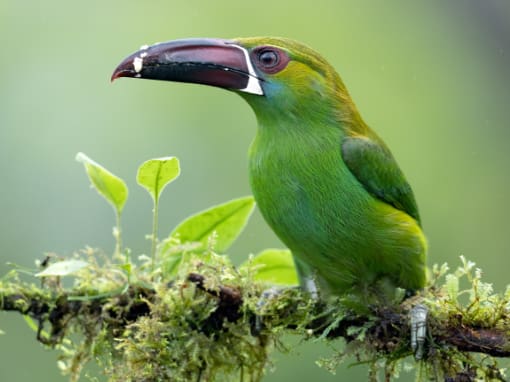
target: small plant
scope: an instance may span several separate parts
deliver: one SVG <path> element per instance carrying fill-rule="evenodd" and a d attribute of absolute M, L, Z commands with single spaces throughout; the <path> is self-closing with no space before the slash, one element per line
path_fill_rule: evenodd
<path fill-rule="evenodd" d="M 243 321 L 228 324 L 234 318 L 216 308 L 222 285 L 232 284 L 252 294 L 255 300 L 267 282 L 292 286 L 298 283 L 289 250 L 267 250 L 235 269 L 225 254 L 244 228 L 255 206 L 254 197 L 246 196 L 205 210 L 184 220 L 163 240 L 158 240 L 158 206 L 162 192 L 180 173 L 179 160 L 173 156 L 145 161 L 138 169 L 136 182 L 148 191 L 154 203 L 150 256 L 142 254 L 133 262 L 129 250 L 123 244 L 121 224 L 122 211 L 129 195 L 125 182 L 81 152 L 75 157 L 83 164 L 93 187 L 114 208 L 116 223 L 113 232 L 116 244 L 111 258 L 100 250 L 89 248 L 79 251 L 70 259 L 47 259 L 40 270 L 24 272 L 42 280 L 43 288 L 20 280 L 20 269 L 15 269 L 0 280 L 0 308 L 10 310 L 9 302 L 1 304 L 3 296 L 22 296 L 49 302 L 34 313 L 22 298 L 16 300 L 14 308 L 26 312 L 29 324 L 37 333 L 38 340 L 61 351 L 58 366 L 76 381 L 85 363 L 93 358 L 104 366 L 106 375 L 112 380 L 188 380 L 199 377 L 206 380 L 222 374 L 222 380 L 230 374 L 250 375 L 253 381 L 259 379 L 268 360 L 269 344 L 261 345 L 260 338 L 237 341 L 243 336 L 250 337 L 250 323 Z M 72 288 L 62 288 L 62 277 L 72 277 L 74 281 Z M 217 334 L 225 315 L 229 329 Z M 234 303 L 242 304 L 241 296 L 236 296 L 232 287 Z M 59 318 L 50 320 L 50 310 Z M 190 282 L 191 273 L 199 278 Z M 76 333 L 82 341 L 74 342 Z"/>

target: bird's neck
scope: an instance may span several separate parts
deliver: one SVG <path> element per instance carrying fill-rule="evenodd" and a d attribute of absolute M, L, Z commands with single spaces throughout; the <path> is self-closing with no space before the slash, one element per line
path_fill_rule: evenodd
<path fill-rule="evenodd" d="M 248 95 L 246 99 L 254 111 L 257 118 L 259 129 L 259 134 L 270 134 L 275 138 L 280 135 L 292 136 L 297 134 L 303 136 L 321 134 L 322 130 L 336 130 L 336 134 L 347 135 L 354 133 L 363 133 L 367 127 L 347 93 L 344 98 L 338 93 L 330 96 L 299 97 L 289 94 L 285 97 L 280 96 L 272 98 L 270 95 L 261 97 Z"/>
<path fill-rule="evenodd" d="M 310 127 L 333 126 L 337 125 L 334 109 L 325 104 L 314 101 L 308 102 L 296 102 L 290 99 L 282 99 L 277 102 L 265 99 L 258 102 L 250 102 L 252 108 L 256 114 L 259 130 L 263 130 L 268 133 L 277 135 L 284 134 L 299 134 L 306 135 L 309 133 L 316 133 Z"/>

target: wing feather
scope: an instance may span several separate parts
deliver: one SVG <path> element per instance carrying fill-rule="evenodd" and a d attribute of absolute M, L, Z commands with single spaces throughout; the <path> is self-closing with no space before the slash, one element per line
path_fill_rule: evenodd
<path fill-rule="evenodd" d="M 341 147 L 343 159 L 352 173 L 365 188 L 369 192 L 373 195 L 396 208 L 405 212 L 411 216 L 420 224 L 420 218 L 416 202 L 411 188 L 388 148 L 375 140 L 365 137 L 347 137 L 344 139 Z"/>

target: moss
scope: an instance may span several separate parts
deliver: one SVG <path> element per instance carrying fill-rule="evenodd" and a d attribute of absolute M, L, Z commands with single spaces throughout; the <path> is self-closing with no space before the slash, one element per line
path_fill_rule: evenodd
<path fill-rule="evenodd" d="M 111 262 L 97 251 L 88 249 L 75 256 L 86 260 L 90 265 L 76 273 L 71 287 L 64 287 L 58 277 L 48 277 L 41 286 L 21 281 L 15 271 L 0 280 L 0 307 L 4 310 L 15 310 L 31 316 L 40 325 L 35 325 L 40 341 L 60 351 L 58 366 L 74 381 L 78 380 L 86 363 L 92 360 L 98 363 L 110 381 L 260 381 L 271 365 L 271 353 L 275 347 L 281 348 L 283 334 L 291 332 L 299 335 L 305 340 L 318 338 L 332 345 L 331 356 L 317 361 L 319 365 L 333 372 L 347 359 L 369 367 L 369 380 L 397 378 L 402 372 L 414 370 L 418 380 L 504 380 L 504 371 L 494 356 L 510 356 L 510 324 L 509 319 L 510 289 L 503 294 L 494 293 L 490 285 L 482 281 L 481 272 L 470 262 L 463 259 L 460 267 L 450 274 L 446 265 L 432 269 L 429 285 L 420 294 L 403 301 L 401 292 L 393 301 L 366 306 L 361 313 L 354 308 L 357 302 L 347 296 L 324 302 L 314 302 L 294 288 L 276 290 L 254 281 L 250 266 L 238 271 L 225 256 L 220 256 L 209 250 L 201 253 L 188 252 L 176 276 L 168 280 L 158 267 L 154 271 L 143 256 L 140 264 L 120 265 Z M 410 345 L 408 312 L 418 301 L 429 308 L 429 338 L 423 360 L 415 363 Z"/>

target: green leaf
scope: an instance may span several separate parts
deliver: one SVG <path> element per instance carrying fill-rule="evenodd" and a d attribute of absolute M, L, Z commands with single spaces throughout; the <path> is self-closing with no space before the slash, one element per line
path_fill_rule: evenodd
<path fill-rule="evenodd" d="M 252 259 L 241 265 L 240 269 L 250 266 L 255 268 L 255 273 L 253 277 L 256 280 L 278 285 L 294 286 L 299 284 L 298 276 L 295 267 L 291 252 L 285 249 L 266 249 L 258 254 Z"/>
<path fill-rule="evenodd" d="M 246 224 L 255 206 L 255 202 L 252 196 L 248 196 L 230 201 L 226 203 L 212 207 L 186 219 L 176 227 L 170 235 L 168 239 L 163 242 L 161 250 L 163 254 L 169 251 L 175 238 L 182 243 L 186 243 L 195 242 L 200 244 L 193 249 L 197 252 L 207 250 L 210 236 L 216 233 L 214 249 L 219 253 L 224 253 L 232 244 L 242 231 Z M 179 253 L 174 253 L 175 256 L 179 256 Z"/>
<path fill-rule="evenodd" d="M 64 276 L 69 275 L 76 272 L 85 267 L 89 265 L 86 261 L 71 259 L 73 260 L 67 260 L 58 262 L 52 264 L 39 273 L 35 274 L 36 277 L 59 276 Z"/>
<path fill-rule="evenodd" d="M 167 185 L 178 177 L 180 173 L 180 168 L 178 159 L 174 157 L 164 157 L 149 160 L 145 162 L 139 167 L 137 175 L 137 182 L 148 191 L 155 202 L 159 199 L 160 194 Z"/>
<path fill-rule="evenodd" d="M 92 184 L 99 194 L 103 196 L 114 208 L 119 215 L 122 210 L 128 197 L 128 190 L 125 182 L 91 159 L 83 153 L 77 153 L 76 160 L 84 164 L 88 176 Z"/>

